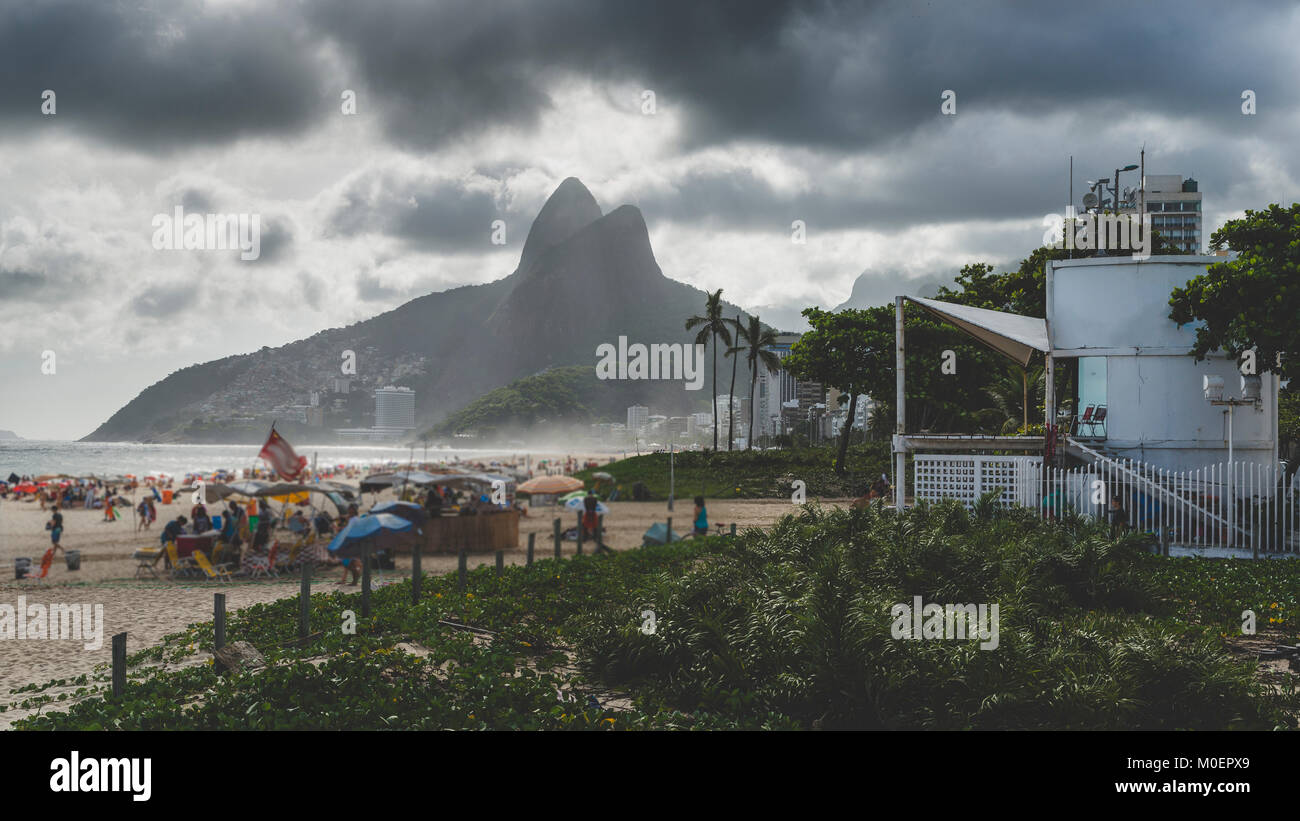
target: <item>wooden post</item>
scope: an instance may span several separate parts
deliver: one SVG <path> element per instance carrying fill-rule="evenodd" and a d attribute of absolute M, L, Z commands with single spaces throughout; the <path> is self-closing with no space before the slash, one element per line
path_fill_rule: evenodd
<path fill-rule="evenodd" d="M 311 605 L 310 594 L 312 569 L 310 562 L 303 561 L 301 569 L 299 627 L 299 638 L 306 638 L 309 634 L 309 626 Z"/>
<path fill-rule="evenodd" d="M 458 588 L 459 592 L 464 593 L 466 588 L 467 564 L 467 556 L 465 548 L 462 547 L 458 553 Z"/>
<path fill-rule="evenodd" d="M 362 576 L 361 580 L 362 588 L 361 594 L 362 600 L 362 618 L 368 618 L 370 614 L 370 547 L 369 540 L 367 539 L 363 550 L 362 563 Z"/>
<path fill-rule="evenodd" d="M 214 653 L 225 646 L 225 594 L 217 592 L 214 596 Z M 214 657 L 214 670 L 219 673 L 224 671 L 224 665 Z"/>
<path fill-rule="evenodd" d="M 126 684 L 126 642 L 127 634 L 123 632 L 113 636 L 111 649 L 112 659 L 112 691 L 114 697 L 119 697 L 123 694 Z"/>
<path fill-rule="evenodd" d="M 601 553 L 606 549 L 603 540 L 603 514 L 598 514 L 597 517 L 596 544 L 597 542 L 596 552 Z"/>
<path fill-rule="evenodd" d="M 673 516 L 668 516 L 666 522 L 667 526 L 667 530 L 665 538 L 665 544 L 671 543 L 672 539 L 672 528 Z"/>
<path fill-rule="evenodd" d="M 495 563 L 496 575 L 499 577 L 503 575 L 504 569 L 504 550 L 498 550 L 495 554 Z"/>
<path fill-rule="evenodd" d="M 730 526 L 730 536 L 734 538 L 737 534 L 737 524 L 733 522 Z"/>
<path fill-rule="evenodd" d="M 421 560 L 422 552 L 422 539 L 416 541 L 413 548 L 412 561 L 412 603 L 418 605 L 420 600 L 422 579 L 422 565 Z M 430 492 L 436 492 L 436 487 L 435 489 Z"/>
<path fill-rule="evenodd" d="M 529 567 L 533 564 L 534 560 L 535 541 L 536 532 L 528 533 L 527 557 L 526 562 Z"/>
<path fill-rule="evenodd" d="M 577 534 L 578 532 L 576 551 L 576 555 L 582 555 L 585 536 L 585 531 L 583 519 L 583 514 L 580 510 L 577 515 Z"/>
<path fill-rule="evenodd" d="M 553 521 L 553 531 L 554 549 L 555 559 L 561 559 L 561 519 L 557 517 Z"/>

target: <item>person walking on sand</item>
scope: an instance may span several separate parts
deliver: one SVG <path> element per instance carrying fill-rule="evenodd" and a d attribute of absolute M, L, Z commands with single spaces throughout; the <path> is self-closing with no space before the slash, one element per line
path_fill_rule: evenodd
<path fill-rule="evenodd" d="M 61 535 L 63 531 L 63 517 L 57 505 L 53 507 L 52 517 L 45 527 L 50 533 L 52 548 L 56 556 L 59 551 L 63 550 L 60 543 Z"/>
<path fill-rule="evenodd" d="M 708 519 L 704 496 L 696 496 L 694 500 L 694 510 L 693 535 L 698 536 L 708 536 Z"/>

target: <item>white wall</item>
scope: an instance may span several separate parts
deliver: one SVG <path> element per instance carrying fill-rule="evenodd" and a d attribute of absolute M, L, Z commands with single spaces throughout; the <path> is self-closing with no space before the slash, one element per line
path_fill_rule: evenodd
<path fill-rule="evenodd" d="M 1216 354 L 1199 363 L 1190 355 L 1195 335 L 1194 325 L 1179 327 L 1168 318 L 1170 293 L 1222 257 L 1152 257 L 1144 261 L 1121 258 L 1049 262 L 1047 309 L 1053 352 L 1058 361 L 1078 356 L 1106 356 L 1107 417 L 1105 451 L 1177 471 L 1227 461 L 1225 406 L 1212 406 L 1203 399 L 1201 376 L 1211 374 L 1224 377 L 1225 398 L 1240 398 L 1240 375 L 1236 363 Z M 1233 410 L 1234 460 L 1271 463 L 1275 382 L 1273 375 L 1264 374 L 1261 407 L 1240 406 Z"/>

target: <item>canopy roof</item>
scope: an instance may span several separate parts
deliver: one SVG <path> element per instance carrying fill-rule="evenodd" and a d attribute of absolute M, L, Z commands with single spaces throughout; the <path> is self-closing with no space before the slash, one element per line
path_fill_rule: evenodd
<path fill-rule="evenodd" d="M 953 324 L 990 348 L 1014 360 L 1023 367 L 1027 366 L 1034 351 L 1049 352 L 1050 346 L 1045 319 L 967 306 L 918 297 L 904 297 L 910 301 L 919 305 L 942 320 Z"/>

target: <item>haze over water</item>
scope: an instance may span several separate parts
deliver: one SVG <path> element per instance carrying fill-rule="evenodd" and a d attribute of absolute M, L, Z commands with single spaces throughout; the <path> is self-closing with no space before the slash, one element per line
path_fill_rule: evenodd
<path fill-rule="evenodd" d="M 181 478 L 188 472 L 208 472 L 218 469 L 236 470 L 267 466 L 257 457 L 260 447 L 255 445 L 197 445 L 175 444 L 101 443 L 61 441 L 20 440 L 0 442 L 0 481 L 12 472 L 21 475 L 53 474 L 115 476 L 129 473 L 140 477 L 161 472 Z M 345 446 L 301 447 L 297 452 L 310 461 L 315 455 L 319 467 L 329 465 L 376 465 L 388 462 L 404 464 L 410 460 L 412 451 L 408 447 Z M 508 450 L 428 448 L 429 461 L 481 460 L 510 455 Z M 414 451 L 415 461 L 423 460 L 425 450 L 418 446 Z M 519 449 L 521 458 L 526 451 Z"/>

